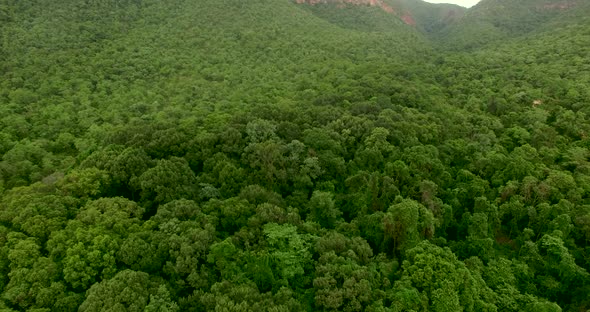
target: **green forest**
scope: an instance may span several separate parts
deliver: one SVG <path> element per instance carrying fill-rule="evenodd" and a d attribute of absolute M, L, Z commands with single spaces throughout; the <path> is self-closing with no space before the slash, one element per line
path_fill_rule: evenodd
<path fill-rule="evenodd" d="M 381 0 L 370 6 L 361 1 L 247 0 L 0 0 L 0 312 L 67 312 L 292 311 L 443 312 L 468 311 L 590 312 L 590 3 L 584 0 L 483 0 L 471 9 L 412 0 Z"/>

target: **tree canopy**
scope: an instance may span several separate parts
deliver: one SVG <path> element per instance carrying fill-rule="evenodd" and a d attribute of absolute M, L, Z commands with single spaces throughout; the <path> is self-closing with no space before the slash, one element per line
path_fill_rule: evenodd
<path fill-rule="evenodd" d="M 590 307 L 590 24 L 588 5 L 582 1 L 541 0 L 511 1 L 484 0 L 471 10 L 407 0 L 306 2 L 286 0 L 148 0 L 62 1 L 0 0 L 0 311 L 461 311 L 587 311 Z"/>

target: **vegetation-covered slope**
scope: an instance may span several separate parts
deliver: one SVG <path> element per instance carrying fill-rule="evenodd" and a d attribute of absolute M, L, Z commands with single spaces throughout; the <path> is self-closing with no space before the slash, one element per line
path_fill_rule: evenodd
<path fill-rule="evenodd" d="M 416 26 L 422 31 L 431 35 L 435 35 L 439 33 L 447 27 L 461 20 L 467 10 L 461 6 L 450 4 L 433 4 L 422 1 L 410 0 L 396 0 L 400 7 L 405 8 L 416 22 Z"/>
<path fill-rule="evenodd" d="M 558 28 L 566 24 L 571 24 L 586 16 L 590 13 L 590 2 L 577 0 L 524 0 L 520 1 L 504 0 L 483 0 L 466 12 L 461 20 L 444 29 L 437 40 L 443 40 L 443 45 L 455 50 L 474 49 L 511 38 L 532 33 Z"/>
<path fill-rule="evenodd" d="M 457 5 L 445 4 L 433 4 L 418 0 L 298 0 L 294 2 L 303 5 L 320 17 L 343 27 L 368 31 L 384 31 L 403 32 L 413 29 L 422 33 L 434 36 L 463 17 L 466 9 Z"/>
<path fill-rule="evenodd" d="M 388 18 L 370 7 L 357 11 L 347 7 L 334 18 L 288 0 L 114 1 L 3 1 L 0 7 L 2 53 L 0 57 L 0 310 L 9 311 L 583 311 L 590 308 L 590 210 L 589 117 L 590 22 L 582 17 L 554 29 L 504 41 L 475 52 L 436 53 L 424 36 L 407 25 L 365 17 Z"/>

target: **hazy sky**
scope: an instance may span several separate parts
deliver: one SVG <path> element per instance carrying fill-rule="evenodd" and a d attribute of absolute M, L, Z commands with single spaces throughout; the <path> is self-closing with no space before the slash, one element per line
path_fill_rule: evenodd
<path fill-rule="evenodd" d="M 470 7 L 474 5 L 480 1 L 481 0 L 425 0 L 426 2 L 435 3 L 451 3 L 459 5 L 466 7 Z"/>

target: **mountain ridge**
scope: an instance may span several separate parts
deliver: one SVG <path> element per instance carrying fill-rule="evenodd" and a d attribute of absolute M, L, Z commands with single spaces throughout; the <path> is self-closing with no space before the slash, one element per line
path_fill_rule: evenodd
<path fill-rule="evenodd" d="M 431 4 L 420 0 L 416 1 L 408 0 L 295 0 L 294 3 L 301 5 L 307 5 L 312 7 L 323 6 L 335 6 L 336 8 L 343 9 L 347 6 L 368 7 L 378 8 L 384 12 L 396 17 L 405 24 L 426 32 L 430 32 L 437 28 L 445 27 L 445 26 L 463 15 L 465 9 L 459 6 L 448 4 Z"/>
<path fill-rule="evenodd" d="M 457 5 L 429 3 L 421 0 L 294 0 L 295 4 L 308 6 L 315 12 L 324 11 L 320 16 L 335 21 L 335 17 L 330 15 L 339 15 L 346 14 L 335 10 L 344 10 L 348 8 L 357 7 L 357 11 L 361 11 L 365 8 L 376 8 L 388 14 L 387 16 L 366 12 L 364 17 L 357 12 L 357 20 L 369 20 L 363 24 L 379 24 L 374 20 L 381 20 L 394 19 L 417 30 L 440 46 L 445 46 L 451 49 L 472 49 L 484 46 L 490 43 L 526 34 L 535 31 L 541 31 L 545 28 L 550 27 L 553 22 L 570 19 L 575 20 L 589 12 L 590 5 L 581 0 L 525 0 L 521 1 L 501 0 L 482 0 L 474 6 L 468 9 Z M 399 26 L 393 26 L 389 27 L 364 27 L 371 31 L 399 31 Z M 354 23 L 355 19 L 349 19 L 348 24 Z M 330 13 L 326 7 L 333 7 Z M 346 26 L 346 21 L 338 24 Z"/>

